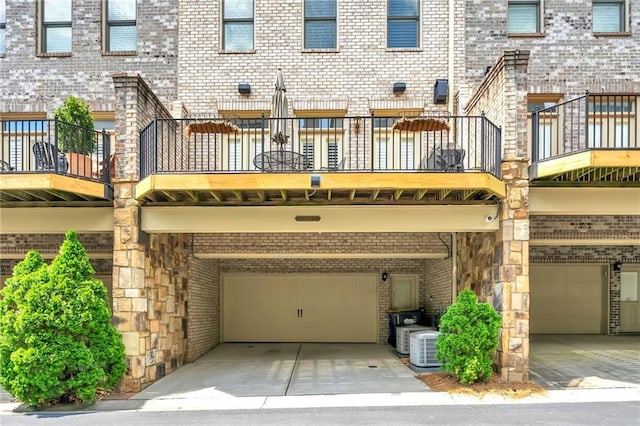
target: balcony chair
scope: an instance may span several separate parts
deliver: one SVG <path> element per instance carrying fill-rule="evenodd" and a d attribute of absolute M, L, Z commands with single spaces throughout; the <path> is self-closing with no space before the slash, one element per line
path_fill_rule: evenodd
<path fill-rule="evenodd" d="M 35 157 L 36 171 L 54 171 L 63 174 L 67 172 L 68 166 L 67 160 L 63 153 L 60 153 L 55 145 L 47 142 L 36 142 L 33 146 L 33 150 Z"/>
<path fill-rule="evenodd" d="M 457 148 L 451 149 L 441 149 L 440 147 L 436 147 L 427 158 L 423 159 L 420 165 L 420 169 L 429 170 L 454 171 L 463 171 L 464 169 L 463 161 L 465 156 L 465 150 Z"/>

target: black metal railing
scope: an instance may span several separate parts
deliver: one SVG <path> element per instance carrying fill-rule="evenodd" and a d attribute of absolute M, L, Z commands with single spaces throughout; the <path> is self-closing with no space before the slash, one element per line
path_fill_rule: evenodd
<path fill-rule="evenodd" d="M 404 119 L 419 122 L 429 122 L 426 127 L 435 125 L 436 130 L 399 130 L 393 126 L 401 117 L 331 117 L 269 118 L 155 119 L 140 132 L 141 179 L 153 174 L 192 173 L 315 172 L 455 172 L 472 171 L 489 172 L 499 177 L 501 149 L 501 129 L 482 116 L 436 116 Z"/>
<path fill-rule="evenodd" d="M 111 179 L 109 163 L 110 153 L 110 142 L 109 135 L 104 131 L 98 131 L 81 127 L 55 119 L 45 119 L 41 120 L 0 120 L 0 173 L 52 173 L 108 183 Z"/>
<path fill-rule="evenodd" d="M 532 112 L 532 161 L 535 162 L 577 152 L 594 149 L 640 149 L 640 140 L 638 134 L 638 97 L 633 95 L 611 95 L 591 94 L 587 92 L 584 96 L 541 109 Z"/>

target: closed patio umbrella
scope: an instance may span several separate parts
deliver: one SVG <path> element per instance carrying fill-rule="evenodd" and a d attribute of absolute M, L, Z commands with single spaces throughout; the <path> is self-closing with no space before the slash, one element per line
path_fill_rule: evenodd
<path fill-rule="evenodd" d="M 270 121 L 271 129 L 271 140 L 279 145 L 284 145 L 288 139 L 288 128 L 286 119 L 288 115 L 288 103 L 286 95 L 286 89 L 282 75 L 281 69 L 278 69 L 275 85 L 275 91 L 272 97 L 272 105 L 271 116 L 272 120 Z"/>

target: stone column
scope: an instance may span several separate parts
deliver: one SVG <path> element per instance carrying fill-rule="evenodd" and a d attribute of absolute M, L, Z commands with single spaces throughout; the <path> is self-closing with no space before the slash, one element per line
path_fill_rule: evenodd
<path fill-rule="evenodd" d="M 502 162 L 502 177 L 506 185 L 506 197 L 501 206 L 500 228 L 496 235 L 495 261 L 497 262 L 497 280 L 493 283 L 492 296 L 493 306 L 503 317 L 500 341 L 495 360 L 502 378 L 509 381 L 521 381 L 528 380 L 529 332 L 529 229 L 528 196 L 528 162 L 524 160 L 512 160 Z"/>

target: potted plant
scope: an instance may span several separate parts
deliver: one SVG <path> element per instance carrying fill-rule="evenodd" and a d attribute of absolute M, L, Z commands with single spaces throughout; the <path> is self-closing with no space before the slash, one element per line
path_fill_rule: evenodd
<path fill-rule="evenodd" d="M 57 119 L 58 131 L 58 149 L 66 154 L 69 165 L 69 173 L 81 176 L 92 177 L 92 161 L 90 156 L 96 151 L 97 143 L 97 139 L 94 130 L 94 121 L 91 112 L 87 103 L 80 100 L 72 95 L 69 95 L 62 105 L 55 109 L 54 113 Z"/>

